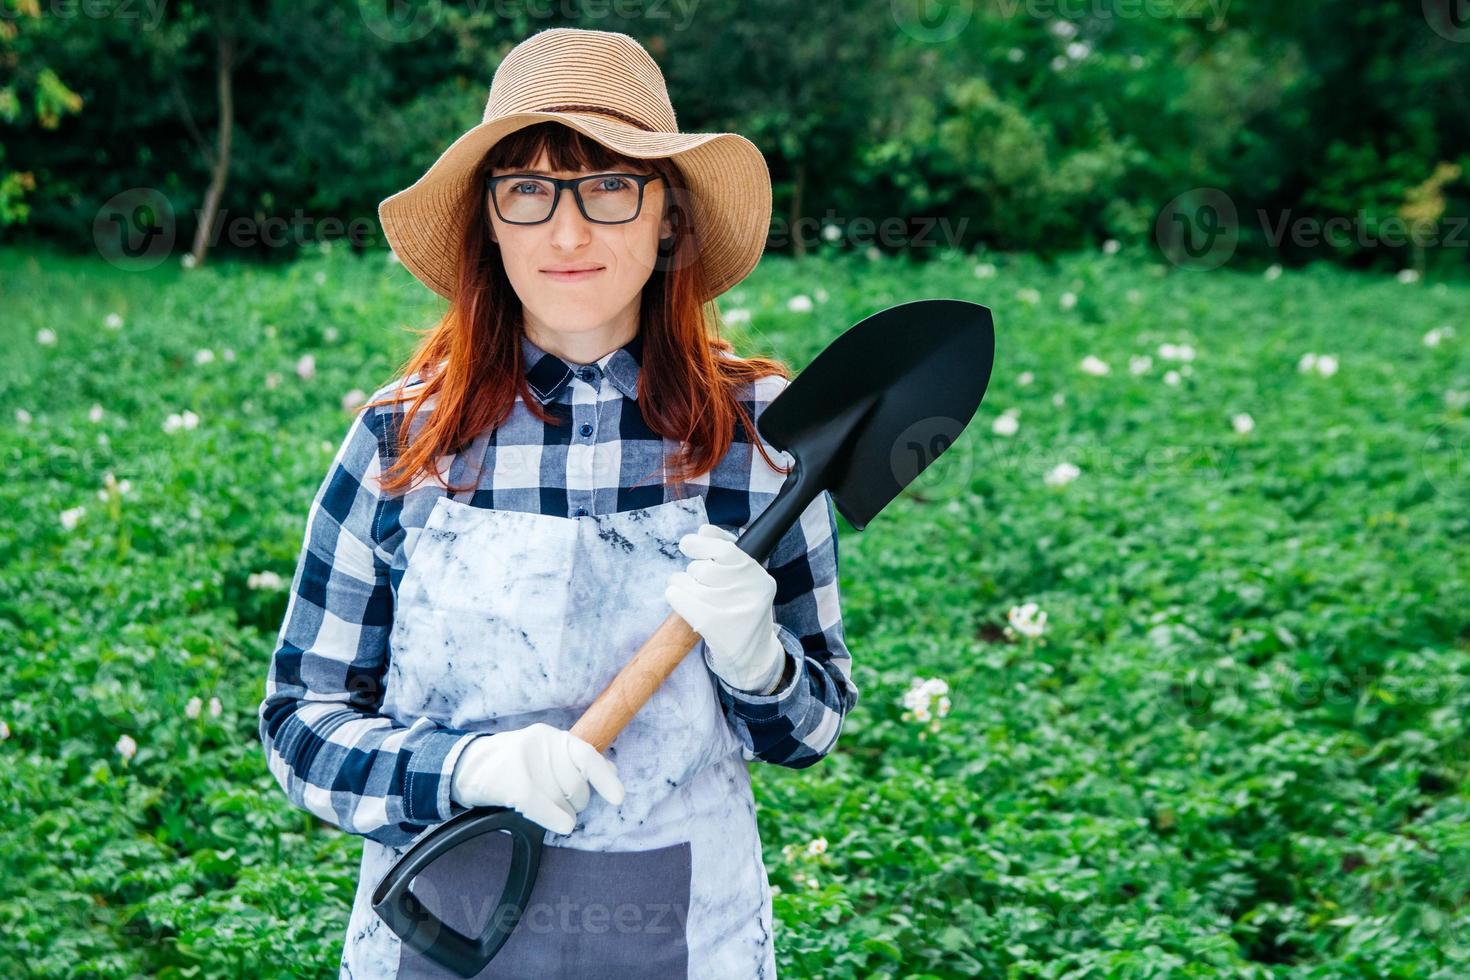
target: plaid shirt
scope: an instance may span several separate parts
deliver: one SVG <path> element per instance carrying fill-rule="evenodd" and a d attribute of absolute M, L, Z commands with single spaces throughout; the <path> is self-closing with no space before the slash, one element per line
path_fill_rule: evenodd
<path fill-rule="evenodd" d="M 270 770 L 292 803 L 346 831 L 398 847 L 465 809 L 448 796 L 457 755 L 478 732 L 447 727 L 425 717 L 406 726 L 379 712 L 397 589 L 407 564 L 404 545 L 418 534 L 443 487 L 425 478 L 401 496 L 380 496 L 375 478 L 395 460 L 402 404 L 367 408 L 356 417 L 312 503 L 288 604 L 257 716 Z M 639 509 L 676 499 L 662 479 L 663 463 L 680 445 L 650 431 L 637 407 L 642 334 L 589 365 L 570 365 L 521 337 L 528 387 L 560 425 L 543 424 L 518 397 L 509 418 L 491 433 L 471 505 L 568 517 Z M 809 767 L 833 749 L 846 714 L 857 701 L 839 608 L 837 531 L 831 496 L 824 491 L 779 542 L 765 566 L 778 585 L 773 607 L 777 634 L 787 654 L 784 672 L 770 695 L 734 689 L 715 675 L 719 703 L 748 760 L 757 759 L 792 768 Z M 715 469 L 687 486 L 703 496 L 709 522 L 739 534 L 774 498 L 784 478 L 764 462 L 737 421 L 734 443 Z M 769 375 L 748 387 L 742 404 L 755 418 L 786 385 L 785 379 Z M 494 463 L 499 453 L 517 460 L 498 480 Z M 788 466 L 793 459 L 765 444 L 773 459 Z M 522 479 L 529 458 L 536 485 Z M 397 387 L 391 384 L 374 393 L 373 401 Z"/>

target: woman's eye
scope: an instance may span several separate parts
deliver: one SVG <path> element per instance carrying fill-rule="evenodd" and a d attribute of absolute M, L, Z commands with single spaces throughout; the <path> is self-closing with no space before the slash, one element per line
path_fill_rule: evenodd
<path fill-rule="evenodd" d="M 531 181 L 522 181 L 512 185 L 512 192 L 519 194 L 524 193 L 535 194 L 541 190 L 541 184 Z M 528 191 L 524 190 L 527 188 L 531 189 Z"/>
<path fill-rule="evenodd" d="M 598 180 L 596 189 L 600 191 L 617 191 L 625 189 L 630 186 L 626 178 L 618 177 L 609 177 Z"/>

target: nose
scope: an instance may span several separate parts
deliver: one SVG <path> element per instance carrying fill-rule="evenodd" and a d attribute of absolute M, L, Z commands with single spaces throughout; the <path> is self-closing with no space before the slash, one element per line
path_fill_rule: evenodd
<path fill-rule="evenodd" d="M 586 243 L 590 237 L 590 222 L 581 214 L 571 188 L 561 189 L 561 198 L 556 205 L 555 212 L 549 220 L 551 243 L 558 250 L 572 252 Z"/>

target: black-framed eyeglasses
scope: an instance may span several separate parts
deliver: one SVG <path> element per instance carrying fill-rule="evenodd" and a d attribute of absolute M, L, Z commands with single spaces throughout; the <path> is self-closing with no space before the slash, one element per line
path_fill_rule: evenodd
<path fill-rule="evenodd" d="M 549 220 L 554 213 L 564 188 L 571 188 L 581 214 L 590 222 L 607 224 L 626 223 L 637 218 L 641 211 L 646 183 L 662 178 L 660 174 L 641 174 L 622 172 L 606 172 L 571 178 L 559 178 L 527 173 L 509 174 L 487 177 L 485 181 L 487 193 L 500 219 L 511 224 L 537 224 Z M 584 192 L 583 184 L 598 181 Z"/>

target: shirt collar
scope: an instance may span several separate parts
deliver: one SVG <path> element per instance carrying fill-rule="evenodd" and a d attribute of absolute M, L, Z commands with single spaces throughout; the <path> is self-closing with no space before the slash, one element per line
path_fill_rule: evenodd
<path fill-rule="evenodd" d="M 544 350 L 533 342 L 522 331 L 520 338 L 523 363 L 528 384 L 532 392 L 543 405 L 553 401 L 572 378 L 575 371 L 587 365 L 570 363 Z M 640 329 L 628 343 L 593 362 L 622 394 L 636 401 L 642 354 L 642 334 Z"/>

